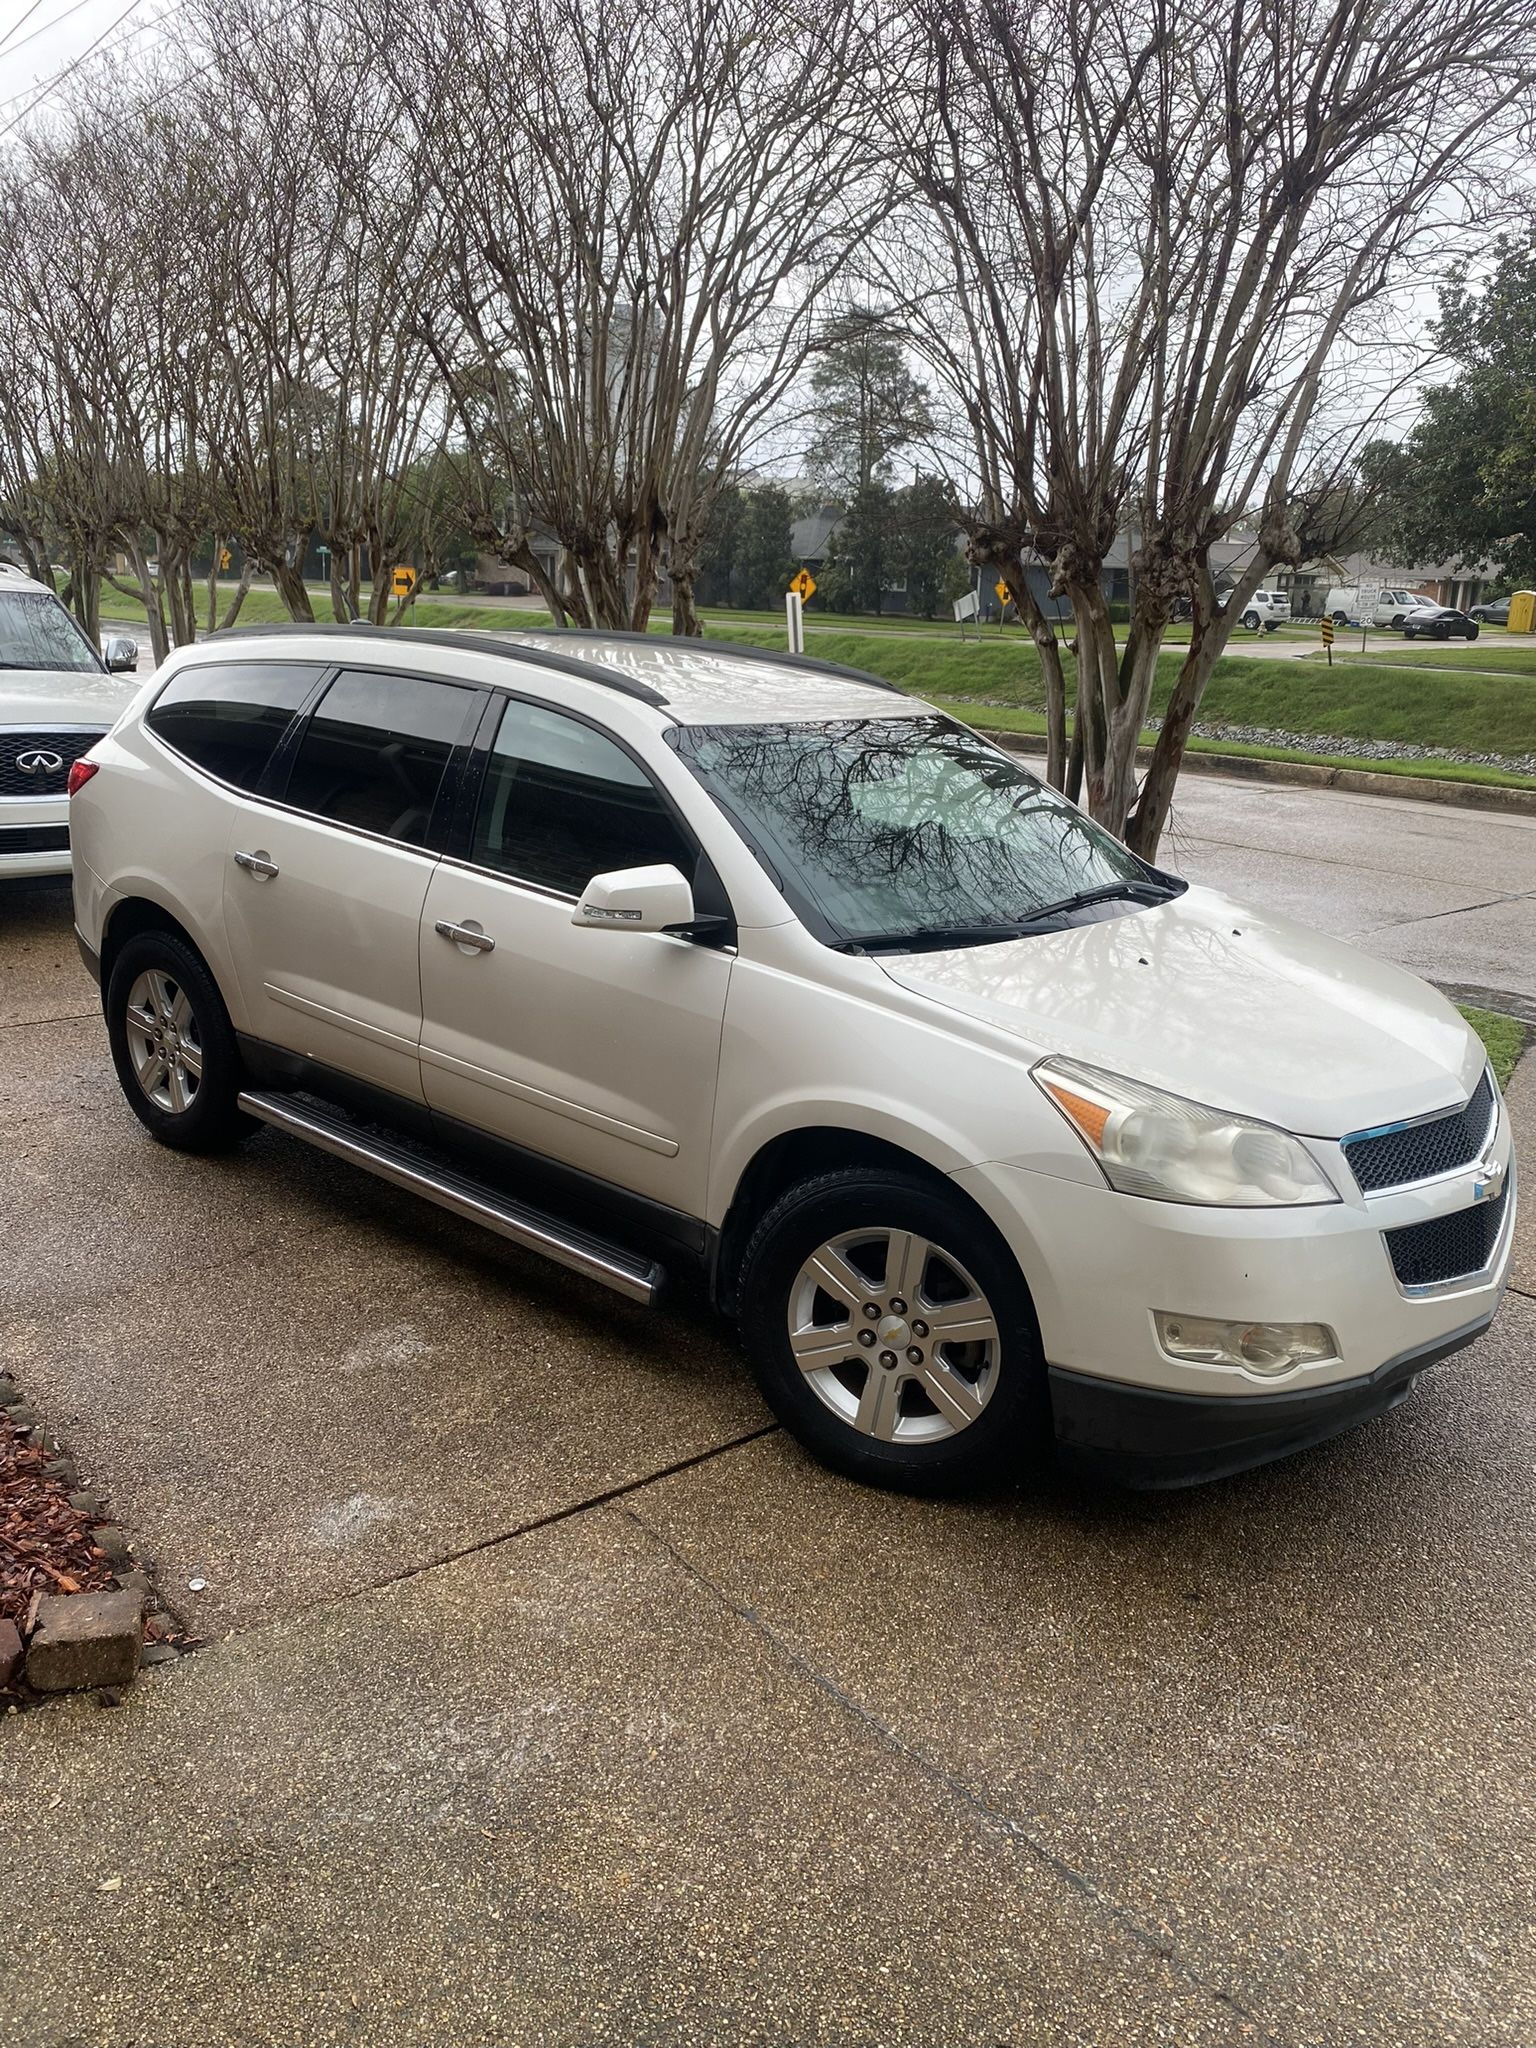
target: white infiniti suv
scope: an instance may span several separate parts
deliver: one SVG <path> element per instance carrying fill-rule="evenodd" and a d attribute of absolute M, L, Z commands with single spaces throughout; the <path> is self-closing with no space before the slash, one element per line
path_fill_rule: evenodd
<path fill-rule="evenodd" d="M 110 640 L 103 658 L 52 590 L 0 562 L 0 881 L 70 873 L 67 790 L 70 767 L 108 730 L 135 693 L 138 684 L 112 681 L 115 671 L 136 667 L 138 643 L 126 636 Z"/>
<path fill-rule="evenodd" d="M 113 1055 L 129 1105 L 161 1142 L 198 1151 L 231 1145 L 264 1124 L 334 1153 L 643 1302 L 689 1265 L 739 1323 L 760 1384 L 779 1417 L 828 1463 L 877 1484 L 943 1489 L 1007 1467 L 1050 1438 L 1067 1457 L 1145 1485 L 1212 1477 L 1300 1447 L 1398 1403 L 1418 1373 L 1486 1328 L 1503 1290 L 1516 1202 L 1509 1124 L 1476 1036 L 1443 998 L 1403 971 L 1147 866 L 986 740 L 888 685 L 816 662 L 697 642 L 577 633 L 486 636 L 345 628 L 231 634 L 178 653 L 84 766 L 72 806 L 78 939 L 100 982 Z"/>

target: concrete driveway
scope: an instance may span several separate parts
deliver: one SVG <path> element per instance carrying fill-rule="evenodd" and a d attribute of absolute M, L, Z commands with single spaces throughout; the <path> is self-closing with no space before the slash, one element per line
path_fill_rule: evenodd
<path fill-rule="evenodd" d="M 885 1498 L 828 1478 L 769 1425 L 728 1341 L 697 1303 L 646 1316 L 269 1133 L 231 1162 L 192 1162 L 155 1149 L 120 1103 L 60 888 L 0 897 L 0 1182 L 11 1194 L 0 1253 L 0 1345 L 159 1565 L 163 1586 L 208 1646 L 145 1677 L 118 1709 L 76 1701 L 0 1724 L 0 2040 L 29 2048 L 722 2044 L 1207 2044 L 1527 2046 L 1536 2035 L 1536 1771 L 1529 1735 L 1536 1474 L 1536 1271 L 1485 1340 L 1432 1375 L 1398 1414 L 1301 1460 L 1191 1495 L 1140 1498 L 1057 1484 L 987 1502 L 940 1506 Z M 1184 809 L 1192 860 L 1242 886 L 1267 860 L 1275 900 L 1318 885 L 1273 817 Z M 1383 805 L 1375 827 L 1326 791 L 1338 868 L 1401 870 L 1399 910 L 1442 882 L 1407 865 L 1417 806 Z M 1518 948 L 1449 906 L 1442 965 L 1533 977 Z M 1536 884 L 1511 850 L 1500 888 L 1517 907 Z"/>

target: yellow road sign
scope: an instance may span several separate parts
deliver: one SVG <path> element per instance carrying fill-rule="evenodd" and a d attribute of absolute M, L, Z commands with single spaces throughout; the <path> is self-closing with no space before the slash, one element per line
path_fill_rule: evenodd
<path fill-rule="evenodd" d="M 227 547 L 220 550 L 219 567 L 221 571 L 227 571 L 231 565 L 231 552 Z"/>
<path fill-rule="evenodd" d="M 1322 619 L 1320 628 L 1322 644 L 1326 647 L 1331 646 L 1335 637 L 1335 627 L 1332 618 L 1326 616 Z"/>
<path fill-rule="evenodd" d="M 995 592 L 1000 602 L 1006 607 L 1012 600 L 1012 595 L 1008 585 L 1004 580 L 1000 579 L 994 584 Z"/>
<path fill-rule="evenodd" d="M 413 592 L 417 579 L 417 572 L 410 566 L 402 565 L 394 568 L 391 581 L 392 594 L 398 597 L 409 597 Z"/>
<path fill-rule="evenodd" d="M 803 603 L 808 602 L 817 589 L 817 584 L 807 568 L 802 567 L 790 581 L 788 588 L 799 595 Z"/>

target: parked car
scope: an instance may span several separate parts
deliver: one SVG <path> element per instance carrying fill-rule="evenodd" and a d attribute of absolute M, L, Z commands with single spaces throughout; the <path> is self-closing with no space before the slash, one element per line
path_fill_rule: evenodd
<path fill-rule="evenodd" d="M 1280 624 L 1288 622 L 1291 616 L 1289 595 L 1283 590 L 1256 590 L 1247 598 L 1239 615 L 1239 621 L 1249 632 L 1258 632 L 1261 627 L 1268 632 L 1276 631 Z M 1217 600 L 1217 611 L 1224 613 L 1231 604 L 1233 593 L 1227 592 Z"/>
<path fill-rule="evenodd" d="M 1508 625 L 1511 606 L 1511 599 L 1507 596 L 1470 606 L 1466 615 L 1480 624 Z"/>
<path fill-rule="evenodd" d="M 1411 613 L 1404 619 L 1401 629 L 1405 638 L 1424 637 L 1443 640 L 1453 637 L 1463 637 L 1470 641 L 1478 637 L 1480 629 L 1478 623 L 1466 613 L 1449 607 L 1433 606 Z"/>
<path fill-rule="evenodd" d="M 1155 1486 L 1226 1473 L 1293 1450 L 1398 1404 L 1419 1374 L 1488 1325 L 1504 1286 L 1516 1206 L 1509 1124 L 1478 1039 L 1445 998 L 1403 970 L 1147 864 L 988 740 L 887 683 L 799 656 L 628 635 L 398 633 L 352 626 L 227 635 L 175 653 L 125 719 L 72 770 L 76 921 L 126 1102 L 156 1140 L 194 1153 L 229 1149 L 265 1125 L 353 1163 L 644 1304 L 687 1268 L 738 1323 L 762 1390 L 789 1430 L 836 1469 L 888 1486 L 941 1490 L 1010 1468 L 1052 1439 L 1067 1459 Z"/>
<path fill-rule="evenodd" d="M 1352 623 L 1399 629 L 1408 616 L 1420 610 L 1434 608 L 1434 601 L 1402 587 L 1380 588 L 1368 585 L 1335 587 L 1328 591 L 1324 609 L 1337 626 Z"/>
<path fill-rule="evenodd" d="M 127 635 L 110 638 L 100 653 L 53 592 L 9 565 L 0 564 L 0 880 L 70 873 L 67 779 L 71 764 L 106 733 L 138 687 L 113 681 L 113 674 L 136 667 L 137 642 Z"/>

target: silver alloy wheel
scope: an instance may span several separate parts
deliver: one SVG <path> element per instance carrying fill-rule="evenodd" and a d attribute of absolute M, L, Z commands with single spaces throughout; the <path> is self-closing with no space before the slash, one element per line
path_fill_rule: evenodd
<path fill-rule="evenodd" d="M 884 1442 L 925 1443 L 951 1438 L 977 1420 L 997 1386 L 1001 1345 L 996 1319 L 981 1289 L 953 1255 L 914 1232 L 876 1227 L 849 1231 L 824 1244 L 804 1262 L 789 1293 L 788 1317 L 789 1346 L 808 1384 L 825 1406 L 860 1433 Z"/>
<path fill-rule="evenodd" d="M 137 1080 L 146 1097 L 161 1109 L 177 1115 L 187 1110 L 195 1099 L 203 1074 L 203 1052 L 197 1018 L 184 988 L 165 970 L 151 969 L 139 974 L 130 988 L 125 1014 L 127 1044 Z"/>

